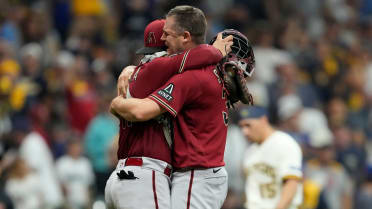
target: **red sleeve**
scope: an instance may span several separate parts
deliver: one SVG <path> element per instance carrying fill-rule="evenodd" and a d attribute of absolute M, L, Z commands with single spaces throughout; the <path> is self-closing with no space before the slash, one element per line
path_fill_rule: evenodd
<path fill-rule="evenodd" d="M 176 75 L 171 78 L 166 84 L 154 92 L 148 97 L 157 103 L 164 108 L 175 117 L 176 117 L 178 113 L 182 108 L 182 107 L 186 105 L 194 102 L 198 97 L 200 93 L 199 88 L 200 90 L 200 84 L 199 80 L 194 77 L 192 71 L 186 72 L 181 75 Z"/>
<path fill-rule="evenodd" d="M 167 81 L 174 75 L 178 73 L 181 73 L 189 69 L 199 69 L 206 66 L 217 63 L 222 59 L 222 55 L 220 51 L 214 47 L 206 44 L 203 44 L 177 55 L 168 57 L 161 57 L 157 58 L 150 62 L 139 66 L 135 71 L 132 77 L 132 81 L 129 86 L 130 92 L 133 97 L 139 98 L 143 98 L 149 95 L 161 86 Z"/>

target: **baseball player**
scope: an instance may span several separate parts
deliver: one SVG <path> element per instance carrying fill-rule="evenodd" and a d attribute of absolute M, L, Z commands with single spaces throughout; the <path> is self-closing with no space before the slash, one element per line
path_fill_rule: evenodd
<path fill-rule="evenodd" d="M 227 190 L 227 174 L 224 168 L 223 156 L 227 129 L 227 95 L 218 69 L 224 68 L 225 64 L 221 64 L 219 68 L 213 65 L 195 70 L 188 71 L 174 76 L 165 84 L 145 99 L 125 99 L 119 96 L 112 101 L 112 108 L 128 121 L 145 121 L 166 112 L 174 117 L 173 165 L 174 169 L 172 176 L 171 199 L 172 208 L 176 209 L 185 208 L 220 208 L 226 196 Z M 205 40 L 205 27 L 206 23 L 204 15 L 199 9 L 188 6 L 178 6 L 171 10 L 167 16 L 162 38 L 168 47 L 168 54 L 175 54 L 194 47 Z M 252 69 L 252 57 L 247 57 L 253 54 L 247 38 L 235 32 L 234 43 L 236 50 L 231 52 L 224 62 L 243 70 Z M 190 55 L 184 56 L 187 61 Z M 231 56 L 235 60 L 228 60 Z M 250 62 L 243 62 L 250 59 Z"/>
<path fill-rule="evenodd" d="M 254 107 L 243 107 L 239 112 L 239 125 L 245 137 L 252 143 L 246 151 L 243 162 L 243 167 L 246 177 L 246 199 L 245 208 L 265 209 L 267 208 L 274 209 L 294 209 L 298 208 L 302 202 L 302 152 L 300 147 L 294 139 L 286 133 L 277 130 L 272 127 L 268 120 L 266 108 Z"/>
<path fill-rule="evenodd" d="M 170 141 L 164 134 L 164 121 L 167 121 L 166 116 L 162 115 L 155 120 L 151 120 L 140 123 L 134 123 L 121 119 L 120 126 L 118 157 L 119 161 L 116 169 L 107 182 L 105 192 L 105 199 L 109 207 L 122 208 L 170 208 L 170 182 L 171 164 Z M 146 54 L 141 63 L 135 70 L 129 86 L 127 97 L 131 97 L 144 98 L 157 88 L 151 86 L 160 86 L 169 79 L 172 75 L 180 72 L 181 62 L 183 67 L 182 71 L 216 63 L 222 58 L 223 54 L 217 49 L 208 45 L 197 47 L 188 52 L 190 57 L 195 57 L 193 64 L 184 59 L 185 53 L 171 57 L 158 57 L 166 54 L 161 52 L 164 48 L 164 41 L 160 40 L 165 20 L 155 20 L 146 27 L 144 36 L 145 46 L 137 52 Z M 142 72 L 147 72 L 147 64 L 154 66 L 153 73 L 157 75 L 157 79 L 152 79 Z M 203 57 L 200 54 L 208 55 Z M 163 69 L 167 66 L 167 70 Z"/>

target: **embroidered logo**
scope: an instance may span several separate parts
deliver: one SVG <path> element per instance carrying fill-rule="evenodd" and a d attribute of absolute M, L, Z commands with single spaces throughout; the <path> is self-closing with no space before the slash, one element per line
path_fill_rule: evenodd
<path fill-rule="evenodd" d="M 173 94 L 172 93 L 174 86 L 173 84 L 169 84 L 164 90 L 165 91 L 169 94 Z"/>
<path fill-rule="evenodd" d="M 169 84 L 168 86 L 161 90 L 160 90 L 157 92 L 159 96 L 163 97 L 165 99 L 169 102 L 174 98 L 171 95 L 173 91 L 174 86 L 173 84 Z"/>
<path fill-rule="evenodd" d="M 156 41 L 154 32 L 149 32 L 148 37 L 146 41 L 147 43 L 146 42 L 147 45 L 152 44 L 156 44 Z"/>
<path fill-rule="evenodd" d="M 213 169 L 213 173 L 216 173 L 222 169 L 220 168 L 218 169 Z"/>

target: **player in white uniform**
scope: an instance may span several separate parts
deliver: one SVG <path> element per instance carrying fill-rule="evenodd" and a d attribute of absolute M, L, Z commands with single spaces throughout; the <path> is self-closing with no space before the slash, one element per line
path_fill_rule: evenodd
<path fill-rule="evenodd" d="M 266 109 L 261 107 L 243 107 L 239 112 L 239 125 L 245 137 L 252 143 L 247 150 L 243 162 L 243 169 L 246 176 L 246 200 L 245 207 L 251 209 L 294 209 L 299 207 L 302 202 L 302 154 L 301 148 L 293 138 L 284 132 L 274 129 L 269 123 Z"/>

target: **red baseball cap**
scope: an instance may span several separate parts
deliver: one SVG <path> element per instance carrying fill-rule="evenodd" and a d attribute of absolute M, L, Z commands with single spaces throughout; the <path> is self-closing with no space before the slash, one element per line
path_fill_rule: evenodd
<path fill-rule="evenodd" d="M 165 23 L 165 19 L 157 19 L 148 24 L 145 29 L 144 34 L 144 47 L 143 47 L 136 51 L 136 54 L 152 54 L 156 52 L 163 51 L 167 48 L 166 47 L 165 42 L 161 40 L 161 37 L 163 33 L 163 28 Z"/>

